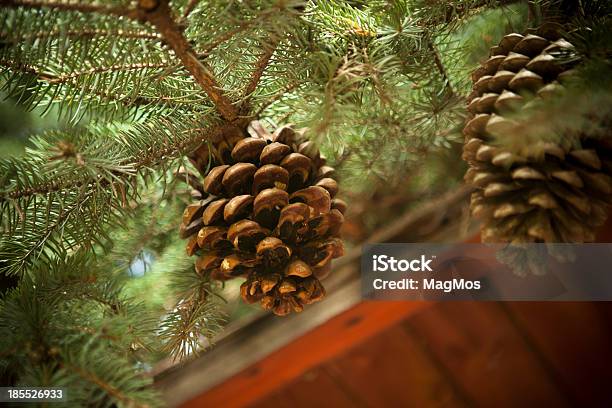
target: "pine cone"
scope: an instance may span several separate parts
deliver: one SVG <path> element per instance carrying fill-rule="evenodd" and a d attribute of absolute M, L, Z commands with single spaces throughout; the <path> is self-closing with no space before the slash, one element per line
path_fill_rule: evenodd
<path fill-rule="evenodd" d="M 576 243 L 594 241 L 594 230 L 606 220 L 612 192 L 612 147 L 607 141 L 580 134 L 563 134 L 553 140 L 528 140 L 529 129 L 539 124 L 521 119 L 518 114 L 529 114 L 542 105 L 544 100 L 558 97 L 564 90 L 564 82 L 574 71 L 577 61 L 572 45 L 559 36 L 559 26 L 547 24 L 524 35 L 514 33 L 505 36 L 497 46 L 491 48 L 490 57 L 472 75 L 474 85 L 468 106 L 471 116 L 464 129 L 465 141 L 463 158 L 470 164 L 465 180 L 477 188 L 471 199 L 471 212 L 483 220 L 482 238 L 484 242 L 516 243 L 547 242 Z M 522 149 L 509 149 L 512 142 L 525 145 Z"/>
<path fill-rule="evenodd" d="M 326 294 L 320 280 L 329 273 L 332 259 L 343 255 L 343 243 L 338 237 L 346 204 L 335 197 L 339 187 L 334 178 L 334 169 L 327 165 L 312 142 L 305 140 L 289 126 L 280 127 L 271 135 L 259 122 L 255 121 L 248 126 L 249 138 L 238 128 L 228 128 L 211 152 L 207 144 L 195 151 L 189 160 L 205 176 L 201 184 L 195 175 L 183 172 L 181 176 L 194 188 L 193 196 L 199 200 L 185 209 L 181 226 L 181 236 L 188 239 L 187 254 L 199 256 L 195 264 L 196 272 L 221 281 L 244 276 L 246 280 L 241 287 L 241 296 L 246 303 L 260 302 L 262 307 L 279 315 L 302 311 L 304 305 L 319 301 Z"/>

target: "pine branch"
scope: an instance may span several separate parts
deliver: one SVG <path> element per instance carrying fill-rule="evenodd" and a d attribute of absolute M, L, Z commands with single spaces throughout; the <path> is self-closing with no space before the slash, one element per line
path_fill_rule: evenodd
<path fill-rule="evenodd" d="M 189 0 L 189 2 L 185 8 L 185 9 L 181 18 L 182 21 L 184 21 L 188 18 L 192 11 L 193 11 L 200 1 L 201 0 Z"/>
<path fill-rule="evenodd" d="M 0 65 L 4 66 L 0 87 L 5 94 L 18 100 L 27 108 L 38 106 L 57 106 L 59 115 L 75 123 L 87 114 L 92 118 L 109 120 L 151 116 L 160 114 L 167 115 L 173 111 L 207 113 L 213 108 L 205 94 L 195 82 L 186 79 L 186 71 L 179 69 L 169 69 L 175 62 L 171 51 L 164 45 L 160 35 L 149 30 L 139 29 L 137 25 L 123 20 L 78 13 L 68 16 L 64 13 L 46 11 L 40 19 L 30 22 L 35 12 L 30 10 L 4 10 L 0 10 L 0 20 L 7 20 L 6 47 L 0 47 Z M 65 25 L 65 18 L 70 18 L 69 34 L 76 32 L 73 28 L 85 25 L 88 36 L 66 35 L 64 30 L 57 28 Z M 88 27 L 99 20 L 105 27 L 104 31 Z M 147 39 L 148 35 L 159 37 L 153 42 Z M 125 37 L 114 33 L 129 33 Z"/>
<path fill-rule="evenodd" d="M 0 66 L 11 70 L 13 73 L 18 72 L 25 74 L 33 75 L 36 79 L 50 85 L 59 85 L 63 84 L 74 85 L 79 85 L 73 81 L 80 77 L 94 74 L 148 69 L 165 68 L 169 66 L 167 62 L 156 64 L 152 63 L 130 64 L 99 67 L 94 68 L 84 71 L 78 71 L 65 74 L 55 75 L 51 73 L 45 72 L 40 68 L 35 67 L 31 65 L 0 59 Z M 98 97 L 102 100 L 117 102 L 127 109 L 138 107 L 147 107 L 153 105 L 164 105 L 167 107 L 181 105 L 181 110 L 188 111 L 194 111 L 193 101 L 186 100 L 182 101 L 175 97 L 169 96 L 150 97 L 139 95 L 135 97 L 127 94 L 111 93 L 89 86 L 78 89 L 80 90 L 84 89 L 89 93 Z"/>
<path fill-rule="evenodd" d="M 163 120 L 135 126 L 133 130 L 112 134 L 106 144 L 101 143 L 96 133 L 92 133 L 80 146 L 75 146 L 71 151 L 72 158 L 54 158 L 50 142 L 39 141 L 40 155 L 35 159 L 1 162 L 4 176 L 1 180 L 6 186 L 0 200 L 0 222 L 6 238 L 0 245 L 4 269 L 12 274 L 21 274 L 37 259 L 42 256 L 45 260 L 68 249 L 79 247 L 89 248 L 95 242 L 103 247 L 108 244 L 108 237 L 104 231 L 107 227 L 124 223 L 124 216 L 129 210 L 128 203 L 138 199 L 138 180 L 152 174 L 155 168 L 168 169 L 174 159 L 178 158 L 207 138 L 215 138 L 221 133 L 222 125 L 203 128 L 192 122 L 171 123 Z M 48 166 L 60 160 L 52 169 Z"/>
<path fill-rule="evenodd" d="M 164 68 L 168 67 L 170 63 L 165 61 L 155 64 L 151 63 L 129 64 L 121 64 L 109 66 L 101 66 L 82 71 L 74 71 L 67 74 L 63 74 L 58 76 L 51 77 L 41 74 L 38 75 L 43 75 L 43 79 L 50 84 L 56 84 L 65 83 L 73 79 L 83 76 L 99 73 L 106 73 L 122 71 L 130 71 L 147 69 Z"/>
<path fill-rule="evenodd" d="M 159 5 L 150 11 L 150 3 L 143 1 L 136 10 L 120 7 L 85 4 L 77 4 L 55 1 L 5 0 L 0 0 L 0 4 L 9 7 L 25 9 L 49 9 L 64 12 L 75 12 L 117 16 L 140 22 L 149 22 L 160 32 L 154 36 L 170 47 L 178 58 L 192 75 L 198 84 L 212 100 L 222 117 L 229 121 L 233 121 L 237 116 L 237 111 L 228 98 L 224 95 L 214 77 L 212 68 L 206 63 L 200 61 L 199 56 L 194 53 L 192 47 L 182 33 L 182 29 L 171 17 L 172 12 L 166 0 L 161 1 Z M 84 74 L 95 74 L 110 72 L 102 67 L 80 71 Z M 126 66 L 132 69 L 146 68 L 148 64 L 141 66 L 137 63 L 130 63 Z M 140 36 L 127 36 L 126 38 L 137 38 Z M 112 67 L 116 69 L 120 66 L 116 64 Z M 161 66 L 161 63 L 155 63 L 154 66 Z"/>
<path fill-rule="evenodd" d="M 113 386 L 97 376 L 94 372 L 87 371 L 75 365 L 67 363 L 63 363 L 62 366 L 74 372 L 87 381 L 91 382 L 103 390 L 113 398 L 131 407 L 139 407 L 144 408 L 148 406 L 139 403 L 123 394 L 119 389 Z"/>
<path fill-rule="evenodd" d="M 115 38 L 137 39 L 154 40 L 161 40 L 161 35 L 156 33 L 151 33 L 144 31 L 113 30 L 97 29 L 90 29 L 86 28 L 79 30 L 70 30 L 66 31 L 60 30 L 54 30 L 25 35 L 12 39 L 11 43 L 19 43 L 25 41 L 29 41 L 37 39 L 42 39 L 62 35 L 69 38 L 80 38 L 102 36 L 111 36 Z"/>
<path fill-rule="evenodd" d="M 16 61 L 11 61 L 3 59 L 0 59 L 0 66 L 9 69 L 23 73 L 27 74 L 31 74 L 42 80 L 46 80 L 48 79 L 53 80 L 57 78 L 52 75 L 49 75 L 44 73 L 38 68 L 28 64 L 15 62 Z"/>
<path fill-rule="evenodd" d="M 238 34 L 246 30 L 254 25 L 255 19 L 250 21 L 244 22 L 239 23 L 238 27 L 234 29 L 227 31 L 220 35 L 208 44 L 202 48 L 202 51 L 198 53 L 200 56 L 205 57 L 212 51 L 222 44 L 228 41 Z"/>
<path fill-rule="evenodd" d="M 264 22 L 274 15 L 275 10 L 271 10 L 260 13 L 257 17 L 247 21 L 241 20 L 237 22 L 237 27 L 231 30 L 229 30 L 219 35 L 213 40 L 206 45 L 197 53 L 200 58 L 205 58 L 215 49 L 222 44 L 227 42 L 237 35 L 253 27 L 258 23 L 262 23 Z"/>
<path fill-rule="evenodd" d="M 222 117 L 228 121 L 234 121 L 238 115 L 237 109 L 232 104 L 230 100 L 224 95 L 213 74 L 212 68 L 205 62 L 200 60 L 184 36 L 181 29 L 173 19 L 171 15 L 171 10 L 168 4 L 168 0 L 159 0 L 159 5 L 153 10 L 145 14 L 146 20 L 155 26 L 163 37 L 168 45 L 172 48 L 185 67 L 191 74 L 212 100 Z"/>
<path fill-rule="evenodd" d="M 427 46 L 431 52 L 433 56 L 435 65 L 444 82 L 445 89 L 447 89 L 451 96 L 454 96 L 455 94 L 450 78 L 446 69 L 443 63 L 439 52 L 433 41 L 429 35 L 426 35 L 426 40 Z"/>
<path fill-rule="evenodd" d="M 245 100 L 244 103 L 247 103 L 250 98 L 255 90 L 256 90 L 262 76 L 269 63 L 271 58 L 275 51 L 277 46 L 281 39 L 275 36 L 271 41 L 263 44 L 264 51 L 263 52 L 255 64 L 255 68 L 251 76 L 251 78 L 245 90 L 244 95 Z"/>
<path fill-rule="evenodd" d="M 270 106 L 282 98 L 289 93 L 290 93 L 300 87 L 304 82 L 300 81 L 296 81 L 287 85 L 269 99 L 264 102 L 258 109 L 254 115 L 254 117 L 260 117 L 263 112 Z"/>
<path fill-rule="evenodd" d="M 3 226 L 4 237 L 0 243 L 0 254 L 2 261 L 2 272 L 8 275 L 25 275 L 31 271 L 31 266 L 39 261 L 44 264 L 50 262 L 54 259 L 64 257 L 67 251 L 79 248 L 90 249 L 94 243 L 104 246 L 108 237 L 103 228 L 111 226 L 117 227 L 122 221 L 119 215 L 117 199 L 102 188 L 93 191 L 59 194 L 45 203 L 29 202 L 25 207 L 27 216 L 20 221 L 9 221 L 9 225 Z M 10 219 L 10 206 L 2 205 L 2 216 L 7 211 Z M 40 208 L 37 217 L 36 206 L 47 208 Z M 8 203 L 16 205 L 19 203 Z"/>
<path fill-rule="evenodd" d="M 30 257 L 38 253 L 42 252 L 45 244 L 53 233 L 64 228 L 67 222 L 74 213 L 80 210 L 82 206 L 86 205 L 91 198 L 91 196 L 87 196 L 80 199 L 70 207 L 63 210 L 56 221 L 50 225 L 46 225 L 45 231 L 31 247 L 19 258 L 18 267 L 24 268 Z"/>
<path fill-rule="evenodd" d="M 440 24 L 438 23 L 451 24 L 458 20 L 463 19 L 486 7 L 501 7 L 520 2 L 523 2 L 527 0 L 467 0 L 457 4 L 454 2 L 445 2 L 447 1 L 440 2 L 443 7 L 441 15 L 431 21 L 433 22 L 431 23 Z"/>
<path fill-rule="evenodd" d="M 134 156 L 114 165 L 123 170 L 112 172 L 111 176 L 119 177 L 128 174 L 134 175 L 143 170 L 153 168 L 165 162 L 171 158 L 176 158 L 211 136 L 220 132 L 222 125 L 214 125 L 203 128 L 198 126 L 190 127 L 184 124 L 181 128 L 175 130 L 169 122 L 162 120 L 156 125 L 142 126 L 136 129 L 143 132 L 149 132 L 153 126 L 159 129 L 174 129 L 178 134 L 173 135 L 176 139 L 171 143 L 150 147 L 144 151 L 140 151 Z M 47 182 L 24 188 L 11 189 L 0 194 L 0 203 L 5 200 L 15 200 L 38 195 L 46 195 L 54 192 L 78 189 L 85 186 L 89 189 L 95 185 L 103 184 L 112 181 L 108 176 L 105 180 L 92 180 L 88 178 L 67 181 L 65 177 L 51 179 Z M 6 173 L 11 174 L 7 169 Z"/>
<path fill-rule="evenodd" d="M 95 4 L 89 4 L 77 3 L 54 0 L 45 1 L 43 0 L 0 0 L 0 6 L 6 7 L 17 8 L 46 9 L 50 9 L 60 11 L 67 11 L 87 13 L 94 13 L 118 17 L 122 17 L 142 21 L 144 16 L 144 11 L 137 9 L 130 9 L 120 6 L 106 6 Z"/>
<path fill-rule="evenodd" d="M 211 299 L 210 284 L 206 282 L 201 282 L 198 287 L 194 288 L 179 301 L 176 306 L 166 317 L 161 325 L 160 335 L 165 339 L 163 350 L 175 359 L 183 359 L 191 354 L 196 354 L 201 351 L 203 344 L 202 340 L 208 340 L 218 331 L 222 323 L 221 313 L 215 300 Z"/>

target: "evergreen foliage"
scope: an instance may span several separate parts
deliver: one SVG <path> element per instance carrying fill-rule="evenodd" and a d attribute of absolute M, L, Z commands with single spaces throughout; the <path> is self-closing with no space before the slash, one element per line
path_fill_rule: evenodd
<path fill-rule="evenodd" d="M 214 143 L 219 129 L 228 123 L 243 125 L 256 116 L 274 126 L 288 122 L 304 128 L 342 172 L 347 189 L 365 199 L 384 188 L 406 189 L 408 174 L 427 174 L 417 188 L 431 196 L 459 182 L 462 172 L 448 173 L 449 159 L 440 164 L 424 159 L 456 150 L 460 143 L 470 71 L 504 33 L 572 12 L 568 33 L 587 61 L 574 89 L 596 91 L 599 96 L 574 109 L 565 126 L 591 125 L 594 105 L 605 119 L 610 105 L 610 9 L 606 1 L 582 2 L 568 12 L 565 1 L 413 0 L 382 1 L 208 0 L 106 0 L 75 2 L 60 0 L 0 0 L 0 90 L 9 100 L 59 119 L 53 129 L 29 138 L 25 155 L 0 159 L 0 275 L 3 281 L 0 309 L 0 379 L 11 384 L 70 387 L 70 401 L 97 406 L 158 405 L 147 370 L 165 355 L 180 359 L 200 350 L 223 325 L 221 287 L 195 274 L 176 233 L 182 209 L 189 198 L 173 174 L 182 166 L 190 167 L 184 157 L 201 143 Z M 569 109 L 570 97 L 542 110 L 552 118 Z M 144 278 L 134 278 L 135 270 L 156 259 Z"/>

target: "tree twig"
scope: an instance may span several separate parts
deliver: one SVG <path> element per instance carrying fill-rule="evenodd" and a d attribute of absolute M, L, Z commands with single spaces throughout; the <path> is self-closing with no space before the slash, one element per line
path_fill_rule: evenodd
<path fill-rule="evenodd" d="M 0 0 L 0 6 L 18 8 L 47 8 L 62 11 L 68 11 L 88 13 L 95 13 L 127 18 L 143 22 L 148 22 L 155 26 L 165 41 L 185 67 L 211 99 L 222 117 L 229 122 L 234 121 L 238 115 L 238 111 L 224 94 L 214 78 L 212 68 L 204 62 L 200 61 L 187 40 L 184 36 L 180 27 L 174 20 L 167 0 L 157 0 L 157 4 L 151 9 L 147 1 L 139 0 L 139 8 L 131 9 L 121 6 L 114 7 L 95 4 L 69 3 L 56 0 Z"/>
<path fill-rule="evenodd" d="M 206 57 L 212 51 L 220 45 L 225 42 L 229 40 L 236 35 L 246 30 L 254 25 L 259 22 L 260 23 L 265 21 L 275 13 L 269 10 L 266 10 L 253 19 L 245 21 L 237 21 L 237 27 L 231 30 L 225 32 L 221 34 L 200 50 L 197 54 L 201 57 Z"/>
<path fill-rule="evenodd" d="M 190 0 L 184 11 L 183 16 L 182 14 L 181 21 L 182 21 L 186 20 L 189 15 L 195 8 L 199 2 L 201 0 Z"/>
<path fill-rule="evenodd" d="M 76 78 L 82 76 L 100 73 L 124 71 L 165 68 L 169 66 L 169 62 L 164 61 L 155 64 L 151 63 L 124 64 L 119 64 L 108 66 L 101 66 L 82 71 L 76 71 L 60 75 L 52 78 L 48 78 L 47 82 L 54 84 L 59 83 L 64 83 Z"/>
<path fill-rule="evenodd" d="M 93 37 L 102 37 L 106 36 L 116 38 L 155 40 L 161 40 L 161 35 L 144 31 L 111 30 L 99 29 L 87 29 L 63 31 L 58 29 L 48 31 L 44 31 L 19 37 L 10 38 L 8 41 L 15 43 L 19 43 L 23 41 L 35 39 L 41 39 L 58 36 L 62 35 L 66 37 L 74 37 L 78 38 Z"/>
<path fill-rule="evenodd" d="M 112 397 L 128 406 L 139 407 L 144 407 L 144 405 L 138 403 L 134 400 L 125 395 L 118 389 L 97 376 L 94 373 L 86 371 L 78 366 L 67 363 L 63 363 L 66 367 L 72 370 L 76 373 L 82 378 L 96 385 L 102 389 L 108 394 Z"/>
<path fill-rule="evenodd" d="M 264 51 L 263 52 L 255 64 L 255 68 L 251 76 L 251 78 L 246 88 L 243 97 L 247 99 L 243 102 L 246 103 L 252 94 L 256 89 L 263 74 L 270 61 L 270 60 L 278 45 L 280 39 L 274 36 L 271 43 L 267 43 L 263 44 Z"/>
<path fill-rule="evenodd" d="M 183 34 L 182 31 L 172 17 L 170 8 L 168 4 L 168 0 L 159 0 L 159 4 L 154 10 L 145 13 L 145 20 L 154 25 L 163 37 L 169 46 L 187 69 L 212 100 L 220 114 L 226 120 L 232 122 L 237 118 L 238 113 L 236 108 L 221 90 L 215 78 L 214 78 L 212 69 L 206 62 L 200 61 Z"/>
<path fill-rule="evenodd" d="M 263 111 L 275 102 L 281 99 L 283 96 L 297 88 L 304 82 L 296 81 L 289 84 L 282 89 L 275 95 L 268 100 L 263 103 L 255 114 L 254 117 L 259 117 Z"/>
<path fill-rule="evenodd" d="M 98 4 L 71 3 L 54 0 L 0 0 L 0 6 L 4 7 L 41 9 L 46 8 L 61 11 L 70 11 L 88 13 L 95 13 L 115 16 L 120 17 L 125 17 L 136 20 L 142 20 L 144 15 L 144 11 L 137 9 L 131 9 L 121 6 L 106 6 Z"/>
<path fill-rule="evenodd" d="M 441 21 L 433 21 L 437 24 L 442 23 L 448 24 L 467 17 L 486 6 L 493 6 L 492 1 L 490 0 L 481 0 L 474 2 L 448 2 L 443 20 Z M 510 4 L 517 3 L 525 0 L 497 0 L 495 5 L 502 7 L 506 6 Z"/>
<path fill-rule="evenodd" d="M 190 107 L 194 102 L 180 100 L 170 97 L 165 96 L 155 97 L 149 97 L 140 95 L 132 97 L 124 94 L 118 94 L 91 89 L 91 86 L 84 89 L 102 100 L 115 101 L 127 108 L 152 105 L 153 104 L 172 106 L 185 105 L 180 108 L 189 111 L 195 111 Z M 52 85 L 66 85 L 70 86 L 74 85 L 72 80 L 78 76 L 72 74 L 63 76 L 59 76 L 48 73 L 43 73 L 42 69 L 30 65 L 20 64 L 5 60 L 0 59 L 0 67 L 5 67 L 12 70 L 33 75 L 40 81 Z M 93 69 L 81 72 L 78 74 L 104 72 L 104 70 Z M 150 64 L 147 68 L 154 68 Z M 167 64 L 163 65 L 159 67 L 167 66 Z"/>
<path fill-rule="evenodd" d="M 125 163 L 121 163 L 120 166 L 131 165 L 135 173 L 142 169 L 154 166 L 177 151 L 185 151 L 198 145 L 204 140 L 210 139 L 212 141 L 221 134 L 224 127 L 223 125 L 216 125 L 205 129 L 201 128 L 194 128 L 187 131 L 193 135 L 175 144 L 171 144 L 151 152 L 147 149 L 136 161 L 129 161 Z M 7 200 L 15 200 L 36 195 L 45 195 L 64 190 L 81 188 L 84 184 L 93 185 L 102 181 L 82 180 L 67 180 L 61 179 L 41 184 L 37 186 L 23 188 L 5 192 L 0 194 L 0 202 Z M 117 173 L 116 176 L 120 176 L 124 173 Z"/>
<path fill-rule="evenodd" d="M 455 95 L 455 92 L 453 88 L 447 71 L 443 63 L 440 55 L 433 41 L 429 35 L 426 35 L 427 46 L 433 54 L 434 62 L 437 68 L 445 83 L 445 88 L 449 91 L 450 95 Z"/>

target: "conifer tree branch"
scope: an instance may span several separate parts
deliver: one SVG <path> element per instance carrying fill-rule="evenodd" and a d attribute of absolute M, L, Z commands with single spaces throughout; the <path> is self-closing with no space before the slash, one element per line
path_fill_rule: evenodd
<path fill-rule="evenodd" d="M 17 43 L 22 41 L 52 37 L 56 37 L 60 35 L 67 37 L 78 38 L 82 38 L 100 36 L 109 36 L 130 39 L 161 40 L 161 34 L 144 31 L 114 30 L 100 29 L 90 29 L 86 28 L 79 30 L 73 30 L 63 31 L 58 29 L 54 30 L 35 33 L 16 38 L 11 38 L 12 42 Z"/>
<path fill-rule="evenodd" d="M 291 83 L 290 83 L 284 87 L 276 94 L 262 104 L 254 115 L 255 117 L 259 117 L 262 114 L 264 110 L 287 94 L 300 87 L 304 83 L 300 81 L 296 81 Z"/>
<path fill-rule="evenodd" d="M 163 61 L 160 63 L 148 63 L 128 64 L 122 65 L 122 64 L 107 66 L 101 66 L 82 71 L 75 71 L 68 74 L 64 74 L 47 79 L 47 82 L 53 84 L 64 83 L 81 76 L 101 73 L 121 71 L 126 71 L 147 69 L 164 68 L 168 67 L 170 63 Z"/>
<path fill-rule="evenodd" d="M 31 248 L 22 255 L 19 261 L 22 266 L 24 266 L 31 255 L 41 252 L 47 240 L 55 231 L 62 229 L 72 215 L 82 207 L 92 196 L 88 195 L 81 200 L 65 210 L 52 225 L 48 225 L 45 234 L 40 236 L 39 238 Z"/>
<path fill-rule="evenodd" d="M 261 23 L 273 16 L 273 10 L 269 10 L 260 14 L 255 18 L 245 21 L 239 21 L 237 27 L 221 34 L 202 49 L 203 50 L 197 54 L 203 57 L 207 56 L 213 50 L 223 43 L 228 41 L 238 34 L 245 31 L 250 28 L 257 23 Z"/>
<path fill-rule="evenodd" d="M 274 37 L 270 44 L 264 44 L 264 50 L 260 57 L 256 63 L 255 68 L 252 74 L 243 96 L 248 100 L 252 94 L 256 89 L 263 74 L 270 61 L 270 60 L 278 45 L 281 39 Z"/>
<path fill-rule="evenodd" d="M 50 75 L 44 74 L 37 68 L 31 65 L 10 61 L 4 59 L 0 59 L 0 67 L 8 68 L 8 69 L 26 74 L 31 74 L 44 81 L 48 79 L 52 79 L 56 77 Z"/>
<path fill-rule="evenodd" d="M 153 10 L 145 13 L 145 19 L 150 23 L 156 27 L 167 43 L 174 51 L 176 55 L 211 99 L 222 117 L 229 122 L 234 121 L 238 115 L 237 110 L 232 104 L 230 100 L 225 96 L 213 75 L 211 67 L 206 63 L 200 60 L 183 34 L 181 29 L 177 24 L 172 17 L 171 10 L 168 4 L 168 0 L 159 0 L 158 6 Z"/>
<path fill-rule="evenodd" d="M 144 408 L 146 405 L 139 404 L 135 401 L 125 395 L 118 389 L 109 384 L 91 372 L 86 371 L 79 367 L 75 365 L 67 363 L 62 363 L 65 367 L 71 370 L 87 381 L 91 382 L 102 389 L 106 392 L 112 397 L 128 406 L 135 407 L 140 407 Z"/>
<path fill-rule="evenodd" d="M 145 68 L 165 68 L 169 66 L 167 62 L 156 64 L 132 64 L 93 68 L 86 71 L 74 72 L 64 75 L 54 75 L 50 73 L 43 73 L 41 69 L 33 66 L 0 59 L 0 67 L 4 67 L 16 72 L 34 75 L 36 79 L 51 85 L 72 84 L 72 80 L 84 75 L 107 72 L 125 70 L 137 70 Z M 104 100 L 115 101 L 120 103 L 127 108 L 162 103 L 168 105 L 188 105 L 189 102 L 178 101 L 177 99 L 170 96 L 149 97 L 140 95 L 135 97 L 129 97 L 128 95 L 111 93 L 105 92 L 87 87 L 86 90 Z M 185 106 L 185 110 L 192 110 L 189 106 Z"/>
<path fill-rule="evenodd" d="M 195 8 L 199 2 L 201 0 L 190 0 L 184 11 L 181 19 L 184 21 L 185 20 L 186 20 L 189 15 Z"/>
<path fill-rule="evenodd" d="M 142 22 L 149 22 L 158 30 L 162 37 L 185 67 L 211 99 L 222 117 L 228 121 L 234 121 L 238 115 L 237 110 L 223 93 L 213 74 L 212 68 L 206 63 L 200 60 L 183 34 L 181 28 L 174 20 L 167 0 L 158 0 L 156 6 L 151 9 L 150 1 L 139 0 L 139 7 L 135 9 L 127 9 L 123 7 L 113 7 L 94 4 L 70 3 L 54 0 L 0 0 L 0 6 L 19 8 L 46 8 L 61 11 L 70 11 L 88 13 L 95 13 L 127 18 Z"/>
<path fill-rule="evenodd" d="M 465 1 L 460 3 L 448 2 L 442 21 L 436 21 L 436 23 L 451 23 L 458 18 L 463 18 L 471 14 L 471 13 L 484 7 L 499 6 L 506 6 L 510 4 L 525 1 L 525 0 L 474 0 L 470 1 Z"/>
<path fill-rule="evenodd" d="M 225 42 L 229 40 L 236 35 L 244 31 L 249 28 L 252 24 L 250 21 L 245 23 L 241 24 L 236 28 L 228 31 L 220 35 L 214 40 L 209 43 L 209 44 L 205 46 L 199 54 L 204 57 L 208 55 L 212 51 L 220 45 Z"/>
<path fill-rule="evenodd" d="M 216 134 L 223 128 L 223 125 L 218 125 L 205 128 L 197 127 L 182 131 L 183 135 L 174 143 L 164 144 L 162 148 L 149 149 L 142 151 L 138 157 L 131 157 L 125 162 L 117 164 L 119 167 L 128 166 L 132 170 L 127 176 L 131 176 L 139 171 L 153 167 L 166 160 L 192 148 Z M 38 195 L 45 195 L 59 191 L 76 189 L 81 188 L 86 184 L 88 188 L 93 188 L 97 185 L 103 185 L 108 184 L 107 178 L 103 180 L 77 179 L 53 179 L 46 183 L 20 189 L 15 189 L 0 193 L 0 202 L 7 200 L 17 200 Z M 125 178 L 126 172 L 117 171 L 112 174 L 118 177 Z"/>
<path fill-rule="evenodd" d="M 7 200 L 16 200 L 32 196 L 41 195 L 45 195 L 71 188 L 79 188 L 83 186 L 84 182 L 81 180 L 75 182 L 71 181 L 53 180 L 52 181 L 33 187 L 12 190 L 1 195 L 0 196 L 0 202 Z M 88 182 L 93 186 L 95 182 Z"/>
<path fill-rule="evenodd" d="M 97 4 L 88 4 L 67 2 L 55 0 L 0 0 L 0 6 L 6 7 L 19 8 L 44 9 L 51 9 L 59 11 L 69 11 L 87 13 L 95 13 L 127 18 L 140 21 L 143 20 L 144 12 L 138 9 L 127 9 L 124 7 L 119 7 L 105 6 Z"/>
<path fill-rule="evenodd" d="M 449 92 L 451 96 L 455 94 L 451 81 L 445 66 L 444 65 L 438 50 L 433 41 L 428 34 L 426 38 L 427 46 L 431 52 L 433 56 L 434 62 L 445 84 L 445 87 Z"/>

